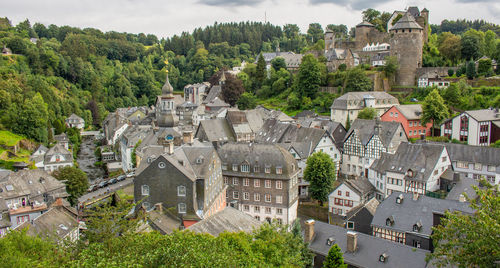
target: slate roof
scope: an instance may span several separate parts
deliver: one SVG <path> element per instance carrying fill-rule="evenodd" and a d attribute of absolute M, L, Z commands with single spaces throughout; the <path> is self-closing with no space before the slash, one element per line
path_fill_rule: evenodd
<path fill-rule="evenodd" d="M 465 113 L 466 113 L 476 120 L 481 122 L 488 121 L 500 121 L 500 112 L 493 109 L 482 109 L 480 110 L 475 110 L 465 111 Z"/>
<path fill-rule="evenodd" d="M 222 92 L 222 87 L 219 85 L 214 85 L 210 90 L 208 93 L 208 94 L 205 99 L 204 99 L 202 103 L 205 104 L 207 104 L 213 101 L 216 97 L 220 97 Z"/>
<path fill-rule="evenodd" d="M 216 118 L 218 119 L 204 120 L 200 121 L 199 129 L 202 127 L 209 141 L 234 141 L 236 140 L 231 129 L 231 127 L 228 123 L 226 119 L 222 118 Z"/>
<path fill-rule="evenodd" d="M 109 140 L 113 137 L 116 131 L 124 125 L 128 123 L 128 119 L 124 116 L 117 112 L 115 112 L 107 115 L 107 116 L 103 122 L 103 126 L 107 129 L 106 135 L 106 139 Z"/>
<path fill-rule="evenodd" d="M 221 211 L 205 219 L 194 224 L 187 229 L 197 233 L 207 233 L 216 236 L 224 232 L 241 232 L 241 231 L 249 233 L 264 223 L 257 220 L 251 216 L 243 212 L 231 207 L 227 207 Z"/>
<path fill-rule="evenodd" d="M 42 196 L 46 193 L 58 191 L 58 197 L 63 197 L 67 196 L 65 184 L 42 170 L 38 169 L 34 169 L 32 170 L 21 170 L 17 172 L 12 172 L 6 177 L 0 180 L 0 196 L 5 200 L 15 198 L 20 196 L 29 195 L 31 199 Z M 12 186 L 10 191 L 8 184 Z"/>
<path fill-rule="evenodd" d="M 447 200 L 453 200 L 458 201 L 461 199 L 461 195 L 466 194 L 469 198 L 474 199 L 478 196 L 477 195 L 473 187 L 474 186 L 479 187 L 479 181 L 475 179 L 471 178 L 468 178 L 464 176 L 462 176 L 457 180 L 459 181 L 454 182 L 454 185 L 450 192 L 449 191 L 446 197 Z"/>
<path fill-rule="evenodd" d="M 417 200 L 413 200 L 413 193 L 407 193 L 393 192 L 390 196 L 385 199 L 378 207 L 372 222 L 372 226 L 378 226 L 382 228 L 390 229 L 402 232 L 414 233 L 413 229 L 413 225 L 420 221 L 422 226 L 420 231 L 416 232 L 422 236 L 430 236 L 432 232 L 431 228 L 433 225 L 433 213 L 442 214 L 446 211 L 458 211 L 470 214 L 474 213 L 467 202 L 460 202 L 452 200 L 438 199 L 423 195 L 419 196 Z M 394 220 L 393 226 L 386 226 L 386 220 L 392 216 Z M 403 200 L 400 204 L 396 203 L 396 197 L 403 196 Z"/>
<path fill-rule="evenodd" d="M 316 118 L 310 123 L 309 127 L 318 127 L 322 129 L 325 129 L 334 139 L 335 143 L 336 143 L 338 148 L 341 148 L 346 134 L 347 133 L 345 129 L 341 123 L 332 121 L 331 122 L 330 118 L 323 119 L 319 117 L 317 118 Z"/>
<path fill-rule="evenodd" d="M 77 120 L 75 121 L 82 122 L 83 124 L 84 120 L 84 119 L 80 117 L 73 113 L 73 114 L 70 115 L 66 120 L 67 122 L 71 122 L 71 120 Z"/>
<path fill-rule="evenodd" d="M 63 134 L 55 135 L 54 138 L 57 142 L 69 142 L 69 139 L 66 133 L 61 133 Z"/>
<path fill-rule="evenodd" d="M 290 122 L 294 121 L 293 118 L 292 118 L 281 111 L 279 110 L 269 109 L 259 105 L 254 109 L 260 112 L 261 113 L 264 119 L 275 119 L 281 122 Z"/>
<path fill-rule="evenodd" d="M 363 177 L 357 177 L 354 179 L 348 179 L 343 181 L 346 185 L 360 196 L 362 197 L 367 195 L 375 191 L 375 187 L 369 182 L 367 178 Z"/>
<path fill-rule="evenodd" d="M 410 14 L 410 10 L 404 14 L 392 28 L 391 30 L 408 29 L 423 29 L 415 20 L 415 18 Z"/>
<path fill-rule="evenodd" d="M 500 148 L 496 148 L 485 146 L 479 146 L 469 145 L 450 143 L 445 143 L 445 145 L 449 155 L 451 161 L 460 161 L 472 163 L 480 163 L 484 165 L 492 165 L 498 167 L 500 166 Z"/>
<path fill-rule="evenodd" d="M 346 59 L 350 51 L 348 50 L 350 49 L 346 49 L 334 48 L 336 49 L 331 49 L 326 52 L 325 57 L 326 57 L 328 61 L 337 60 L 342 60 Z"/>
<path fill-rule="evenodd" d="M 328 238 L 333 239 L 336 244 L 341 248 L 343 254 L 344 262 L 356 267 L 384 268 L 391 267 L 397 268 L 404 267 L 426 267 L 426 263 L 425 258 L 428 251 L 411 247 L 384 239 L 368 235 L 361 233 L 357 233 L 357 250 L 352 253 L 347 251 L 347 232 L 353 232 L 341 227 L 317 221 L 314 227 L 314 236 L 308 247 L 315 253 L 327 257 L 330 247 L 327 243 Z M 380 262 L 379 258 L 385 252 L 388 256 L 385 262 Z"/>
<path fill-rule="evenodd" d="M 422 108 L 421 104 L 412 104 L 408 105 L 397 105 L 395 106 L 406 119 L 410 120 L 414 120 L 421 119 L 422 113 Z"/>
<path fill-rule="evenodd" d="M 402 142 L 399 146 L 395 154 L 383 153 L 380 159 L 374 161 L 374 162 L 370 168 L 377 171 L 380 173 L 393 172 L 395 173 L 406 174 L 408 170 L 413 170 L 413 177 L 405 175 L 404 179 L 409 180 L 426 182 L 431 176 L 437 163 L 439 163 L 441 154 L 445 148 L 442 144 L 422 143 L 413 144 L 405 142 Z"/>
<path fill-rule="evenodd" d="M 418 8 L 419 7 L 414 6 L 410 6 L 407 11 L 409 13 L 415 18 L 416 18 L 420 16 L 420 12 Z"/>
<path fill-rule="evenodd" d="M 362 21 L 362 22 L 356 25 L 356 27 L 362 26 L 375 27 L 374 25 L 367 21 Z"/>
<path fill-rule="evenodd" d="M 355 131 L 361 142 L 365 147 L 370 140 L 375 134 L 375 127 L 377 120 L 356 119 L 352 124 L 351 127 L 345 137 L 344 141 Z M 379 135 L 384 146 L 388 146 L 394 136 L 398 134 L 397 131 L 401 124 L 398 122 L 392 122 L 378 121 L 380 128 Z"/>
<path fill-rule="evenodd" d="M 79 225 L 75 217 L 74 217 L 67 212 L 62 209 L 64 208 L 54 207 L 49 210 L 38 217 L 31 221 L 27 221 L 20 225 L 15 228 L 15 230 L 21 230 L 25 228 L 28 228 L 27 234 L 31 236 L 38 236 L 47 237 L 56 241 L 60 241 L 65 238 L 66 235 L 75 230 L 75 228 L 79 228 Z"/>
<path fill-rule="evenodd" d="M 333 109 L 347 109 L 348 106 L 348 101 L 362 101 L 366 98 L 371 96 L 377 100 L 389 100 L 388 105 L 391 104 L 398 105 L 399 101 L 393 96 L 385 92 L 373 91 L 368 92 L 349 92 L 334 100 L 331 107 Z M 360 108 L 365 107 L 363 101 Z M 354 105 L 349 105 L 351 107 Z"/>
<path fill-rule="evenodd" d="M 259 176 L 261 178 L 265 177 L 288 180 L 298 171 L 296 160 L 293 157 L 287 150 L 275 144 L 242 143 L 227 143 L 218 149 L 217 151 L 222 162 L 227 164 L 228 170 L 223 172 L 229 176 L 232 174 L 239 175 L 241 172 L 232 171 L 232 164 L 240 165 L 246 163 L 251 166 L 248 175 L 250 177 L 254 176 L 253 167 L 257 165 L 260 167 Z M 276 174 L 274 170 L 277 166 L 282 168 L 282 174 Z M 271 174 L 265 173 L 265 166 L 271 167 Z"/>
<path fill-rule="evenodd" d="M 50 160 L 53 155 L 60 154 L 64 156 L 66 160 L 67 161 L 60 161 L 56 163 L 62 163 L 73 162 L 73 157 L 72 155 L 62 144 L 58 143 L 56 145 L 49 149 L 45 155 L 45 164 L 51 163 L 51 161 Z"/>
<path fill-rule="evenodd" d="M 375 215 L 378 205 L 379 207 L 380 202 L 374 197 L 367 202 L 363 204 L 359 204 L 359 205 L 353 208 L 346 213 L 346 217 L 345 220 L 348 220 L 354 217 L 359 212 L 364 208 L 366 208 L 371 215 Z"/>
<path fill-rule="evenodd" d="M 127 147 L 134 147 L 139 141 L 145 139 L 151 129 L 151 126 L 147 126 L 137 125 L 127 128 L 127 129 L 123 134 L 123 136 L 121 136 L 125 139 Z"/>
<path fill-rule="evenodd" d="M 169 234 L 173 232 L 174 230 L 178 230 L 181 225 L 179 220 L 177 220 L 163 213 L 154 210 L 148 213 L 149 221 L 150 224 L 153 229 L 157 230 L 162 234 Z"/>

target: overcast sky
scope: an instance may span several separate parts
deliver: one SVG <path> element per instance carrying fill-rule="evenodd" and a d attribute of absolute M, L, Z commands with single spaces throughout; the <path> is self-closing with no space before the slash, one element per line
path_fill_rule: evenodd
<path fill-rule="evenodd" d="M 114 30 L 119 32 L 142 33 L 152 33 L 160 37 L 169 37 L 175 34 L 212 24 L 216 22 L 262 21 L 266 20 L 276 25 L 297 24 L 305 33 L 309 23 L 318 22 L 324 27 L 328 24 L 346 24 L 349 28 L 360 22 L 362 10 L 369 8 L 390 12 L 397 10 L 403 10 L 410 6 L 417 5 L 421 10 L 425 7 L 430 10 L 430 22 L 437 25 L 444 19 L 466 18 L 471 20 L 476 19 L 483 19 L 500 25 L 500 0 L 414 0 L 398 1 L 376 0 L 219 0 L 97 0 L 14 0 L 2 2 L 0 13 L 0 17 L 8 17 L 14 25 L 27 18 L 33 23 L 38 22 L 45 24 L 68 25 L 82 28 L 91 27 L 106 31 Z"/>

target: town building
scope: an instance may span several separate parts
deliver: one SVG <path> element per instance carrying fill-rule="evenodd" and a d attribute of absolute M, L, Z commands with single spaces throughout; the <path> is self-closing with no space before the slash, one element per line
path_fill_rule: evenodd
<path fill-rule="evenodd" d="M 198 105 L 195 104 L 189 101 L 186 101 L 180 105 L 176 106 L 176 115 L 178 116 L 179 120 L 179 125 L 182 126 L 188 126 L 197 125 L 199 124 L 198 120 L 197 111 Z"/>
<path fill-rule="evenodd" d="M 331 107 L 331 120 L 342 124 L 346 124 L 347 120 L 351 122 L 357 119 L 358 113 L 363 109 L 368 107 L 376 109 L 379 116 L 395 105 L 399 105 L 399 100 L 386 92 L 379 92 L 373 91 L 371 92 L 349 92 L 334 100 L 334 101 Z"/>
<path fill-rule="evenodd" d="M 356 119 L 345 137 L 343 145 L 343 152 L 341 169 L 341 173 L 347 175 L 363 176 L 368 177 L 368 170 L 374 161 L 380 158 L 383 152 L 395 153 L 401 142 L 408 142 L 407 137 L 401 124 L 397 122 L 386 122 L 378 120 L 372 120 Z"/>
<path fill-rule="evenodd" d="M 61 145 L 67 150 L 69 150 L 69 142 L 70 142 L 68 137 L 66 133 L 62 133 L 58 135 L 55 135 L 54 137 L 54 141 L 55 139 L 56 143 Z"/>
<path fill-rule="evenodd" d="M 206 82 L 204 83 L 200 83 L 191 85 L 191 84 L 186 85 L 184 88 L 184 100 L 185 102 L 189 102 L 198 106 L 202 104 L 203 99 L 206 95 L 210 85 L 210 84 Z"/>
<path fill-rule="evenodd" d="M 430 136 L 431 134 L 432 123 L 422 124 L 422 106 L 419 104 L 413 104 L 409 105 L 396 105 L 392 107 L 380 116 L 381 121 L 389 122 L 393 121 L 401 123 L 403 127 L 408 138 L 418 139 L 422 137 L 422 135 L 426 136 Z"/>
<path fill-rule="evenodd" d="M 355 177 L 357 178 L 347 179 L 342 181 L 328 196 L 329 212 L 336 215 L 346 216 L 348 212 L 354 208 L 366 203 L 374 196 L 375 189 L 373 185 L 369 182 L 367 178 L 361 177 Z"/>
<path fill-rule="evenodd" d="M 29 160 L 29 161 L 34 163 L 34 165 L 38 168 L 42 168 L 44 167 L 43 163 L 44 161 L 44 157 L 46 153 L 49 149 L 43 145 L 39 145 L 37 148 L 30 157 Z"/>
<path fill-rule="evenodd" d="M 179 219 L 183 227 L 187 227 L 222 210 L 226 207 L 226 190 L 222 179 L 221 162 L 214 148 L 209 144 L 193 146 L 185 145 L 174 149 L 174 143 L 169 141 L 164 148 L 167 152 L 142 162 L 134 181 L 134 200 L 147 210 L 153 209 L 155 205 L 159 203 Z"/>
<path fill-rule="evenodd" d="M 309 243 L 309 248 L 314 255 L 314 267 L 322 267 L 324 261 L 331 247 L 336 244 L 340 247 L 344 261 L 349 267 L 368 268 L 427 267 L 426 256 L 430 251 L 417 249 L 387 240 L 346 229 L 342 227 L 333 225 L 318 221 L 311 220 L 307 220 L 305 224 L 305 242 Z"/>
<path fill-rule="evenodd" d="M 80 117 L 73 113 L 65 120 L 66 126 L 70 128 L 76 128 L 81 130 L 84 129 L 85 125 L 85 123 L 84 119 Z"/>
<path fill-rule="evenodd" d="M 121 136 L 129 126 L 129 123 L 126 117 L 122 115 L 117 111 L 113 113 L 109 113 L 105 119 L 102 124 L 103 126 L 103 130 L 107 146 L 108 145 L 115 145 Z"/>
<path fill-rule="evenodd" d="M 440 224 L 440 218 L 443 217 L 446 211 L 453 212 L 457 211 L 469 214 L 473 213 L 472 209 L 469 207 L 469 203 L 451 200 L 439 199 L 412 193 L 397 193 L 395 192 L 385 199 L 378 207 L 371 224 L 373 229 L 373 236 L 413 247 L 433 251 L 433 246 L 430 237 L 432 233 L 432 228 Z"/>
<path fill-rule="evenodd" d="M 263 223 L 259 221 L 253 217 L 241 211 L 231 207 L 227 207 L 222 210 L 207 218 L 190 226 L 188 230 L 198 233 L 206 233 L 216 237 L 225 232 L 242 232 L 251 233 L 255 230 L 259 228 Z"/>
<path fill-rule="evenodd" d="M 281 52 L 279 46 L 280 45 L 278 45 L 275 52 L 262 53 L 264 59 L 266 63 L 266 67 L 269 71 L 271 67 L 271 61 L 277 57 L 280 57 L 284 59 L 286 66 L 287 70 L 292 71 L 296 71 L 298 70 L 302 60 L 303 54 L 296 54 L 293 52 Z"/>
<path fill-rule="evenodd" d="M 178 125 L 178 119 L 175 114 L 173 88 L 169 82 L 168 73 L 167 73 L 165 82 L 162 88 L 161 96 L 157 96 L 155 107 L 156 111 L 156 126 L 161 127 L 173 127 Z"/>
<path fill-rule="evenodd" d="M 228 143 L 217 149 L 222 162 L 222 172 L 224 179 L 224 184 L 228 186 L 227 193 L 227 199 L 230 206 L 242 211 L 254 217 L 260 221 L 265 221 L 272 222 L 275 218 L 278 223 L 287 224 L 292 224 L 297 217 L 298 197 L 298 176 L 299 170 L 296 161 L 290 153 L 280 146 L 272 144 L 244 143 Z"/>
<path fill-rule="evenodd" d="M 145 126 L 135 125 L 137 126 L 132 126 L 128 128 L 120 138 L 120 147 L 122 167 L 123 171 L 126 172 L 130 171 L 135 168 L 133 164 L 132 153 L 136 145 L 143 140 L 147 136 L 149 131 L 151 130 L 151 126 Z"/>
<path fill-rule="evenodd" d="M 43 165 L 45 171 L 51 172 L 63 167 L 70 167 L 74 165 L 73 160 L 73 156 L 71 152 L 67 150 L 64 146 L 60 144 L 56 144 L 56 145 L 49 149 L 45 155 Z"/>
<path fill-rule="evenodd" d="M 369 200 L 368 202 L 362 203 L 348 211 L 345 216 L 343 216 L 329 212 L 329 223 L 339 226 L 343 226 L 346 229 L 362 233 L 369 235 L 372 235 L 372 231 L 371 222 L 376 212 L 377 207 L 381 203 L 374 197 Z"/>
<path fill-rule="evenodd" d="M 442 79 L 435 74 L 433 75 L 426 73 L 425 73 L 418 78 L 418 88 L 434 87 L 434 86 L 440 89 L 446 88 L 450 85 L 450 81 Z"/>
<path fill-rule="evenodd" d="M 488 146 L 496 141 L 500 139 L 500 111 L 497 109 L 484 109 L 480 110 L 475 110 L 465 111 L 456 116 L 445 121 L 441 125 L 441 136 L 445 136 L 451 139 L 455 139 L 470 145 Z"/>
<path fill-rule="evenodd" d="M 440 144 L 426 143 L 420 143 L 414 144 L 403 142 L 399 146 L 394 154 L 387 153 L 383 153 L 380 159 L 374 161 L 370 168 L 369 177 L 370 181 L 385 198 L 394 192 L 413 193 L 422 195 L 439 190 L 441 183 L 440 179 L 447 169 L 451 167 L 451 162 L 446 147 Z"/>

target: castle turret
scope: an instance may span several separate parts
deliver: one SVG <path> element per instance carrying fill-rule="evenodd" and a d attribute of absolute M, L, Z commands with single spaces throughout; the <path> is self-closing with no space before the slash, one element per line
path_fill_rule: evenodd
<path fill-rule="evenodd" d="M 176 126 L 178 121 L 175 115 L 173 88 L 169 81 L 168 72 L 167 70 L 166 80 L 163 86 L 161 95 L 157 97 L 156 106 L 156 120 L 159 127 L 172 127 Z"/>
<path fill-rule="evenodd" d="M 334 49 L 335 41 L 335 36 L 333 31 L 329 29 L 327 29 L 327 31 L 325 33 L 325 50 L 327 51 L 332 50 Z"/>
<path fill-rule="evenodd" d="M 390 31 L 391 34 L 390 45 L 391 56 L 395 56 L 398 60 L 400 66 L 396 76 L 396 84 L 399 85 L 411 86 L 415 85 L 416 69 L 422 67 L 423 32 L 423 28 L 417 23 L 412 15 L 407 11 L 403 16 L 394 26 Z"/>
<path fill-rule="evenodd" d="M 429 9 L 428 11 L 425 7 L 420 13 L 420 17 L 418 18 L 417 23 L 423 28 L 424 38 L 424 43 L 427 43 L 428 41 L 429 29 Z"/>
<path fill-rule="evenodd" d="M 356 49 L 360 50 L 364 46 L 368 43 L 370 42 L 369 33 L 375 29 L 374 25 L 367 21 L 364 21 L 357 25 L 356 24 L 355 33 L 356 45 Z"/>

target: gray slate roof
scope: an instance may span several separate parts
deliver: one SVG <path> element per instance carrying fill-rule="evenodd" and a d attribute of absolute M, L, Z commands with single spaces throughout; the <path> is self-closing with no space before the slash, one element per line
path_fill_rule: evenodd
<path fill-rule="evenodd" d="M 377 171 L 380 173 L 392 172 L 396 173 L 405 174 L 411 169 L 413 172 L 413 177 L 405 176 L 404 179 L 408 180 L 421 181 L 425 182 L 431 176 L 435 166 L 439 163 L 441 154 L 445 148 L 444 146 L 439 144 L 426 143 L 410 144 L 412 143 L 403 142 L 399 146 L 395 154 L 383 153 L 380 159 L 374 161 L 374 162 L 370 168 Z"/>
<path fill-rule="evenodd" d="M 464 112 L 468 114 L 476 120 L 479 121 L 500 121 L 500 112 L 496 111 L 493 109 L 483 109 L 479 110 L 474 110 L 466 111 Z"/>
<path fill-rule="evenodd" d="M 45 164 L 50 163 L 50 158 L 54 155 L 59 154 L 63 155 L 66 159 L 66 161 L 61 161 L 57 163 L 62 163 L 73 162 L 73 157 L 71 153 L 62 145 L 58 143 L 56 145 L 49 149 L 45 155 Z"/>
<path fill-rule="evenodd" d="M 20 196 L 29 195 L 31 199 L 43 196 L 42 194 L 56 191 L 59 193 L 59 197 L 63 197 L 67 196 L 65 184 L 42 170 L 38 169 L 31 170 L 21 170 L 17 172 L 12 172 L 6 177 L 0 180 L 0 190 L 1 188 L 0 196 L 5 200 L 15 198 Z M 12 185 L 12 190 L 7 190 L 7 185 Z"/>
<path fill-rule="evenodd" d="M 343 181 L 346 185 L 347 186 L 357 193 L 358 195 L 362 197 L 371 193 L 375 191 L 375 187 L 369 182 L 367 178 L 360 176 L 362 177 L 357 177 L 354 179 L 348 179 Z"/>
<path fill-rule="evenodd" d="M 359 205 L 353 208 L 346 213 L 346 217 L 345 220 L 348 220 L 355 216 L 356 216 L 356 214 L 364 208 L 366 208 L 368 212 L 372 215 L 375 215 L 377 208 L 378 207 L 380 203 L 376 198 L 377 197 L 373 197 L 367 202 L 363 204 L 359 204 Z"/>
<path fill-rule="evenodd" d="M 365 147 L 370 140 L 375 134 L 375 127 L 377 120 L 356 119 L 352 124 L 351 127 L 345 136 L 344 141 L 355 131 L 361 142 Z M 398 122 L 392 122 L 378 121 L 380 128 L 379 135 L 384 146 L 388 146 L 393 137 L 398 134 L 397 131 L 401 124 Z"/>
<path fill-rule="evenodd" d="M 395 106 L 406 119 L 410 120 L 414 120 L 421 119 L 422 113 L 422 108 L 421 104 L 412 104 L 408 105 L 399 105 Z"/>
<path fill-rule="evenodd" d="M 393 96 L 385 92 L 377 91 L 371 91 L 367 92 L 349 92 L 334 100 L 332 104 L 331 108 L 336 109 L 347 109 L 348 105 L 348 101 L 357 101 L 357 102 L 361 101 L 362 105 L 359 106 L 360 109 L 364 107 L 364 102 L 363 104 L 364 99 L 368 97 L 372 97 L 378 100 L 388 100 L 387 105 L 391 104 L 398 105 L 399 101 Z M 352 106 L 354 105 L 349 105 Z"/>
<path fill-rule="evenodd" d="M 55 135 L 54 138 L 57 142 L 69 142 L 69 139 L 66 133 L 61 133 L 63 134 Z"/>
<path fill-rule="evenodd" d="M 222 87 L 219 85 L 214 85 L 210 90 L 208 94 L 205 99 L 204 99 L 202 103 L 205 104 L 207 104 L 213 101 L 216 97 L 220 97 L 222 92 Z"/>
<path fill-rule="evenodd" d="M 367 21 L 362 21 L 362 22 L 356 25 L 356 27 L 363 26 L 374 27 L 374 25 Z"/>
<path fill-rule="evenodd" d="M 38 217 L 31 221 L 27 221 L 20 225 L 16 227 L 16 230 L 21 230 L 25 228 L 28 228 L 27 234 L 31 236 L 38 236 L 47 237 L 55 241 L 60 241 L 67 235 L 71 232 L 75 230 L 75 228 L 79 228 L 79 225 L 75 217 L 71 215 L 62 208 L 54 207 L 49 210 Z"/>
<path fill-rule="evenodd" d="M 204 120 L 200 121 L 199 128 L 203 128 L 204 131 L 209 141 L 234 141 L 236 140 L 234 136 L 230 126 L 225 118 L 216 118 L 218 119 Z"/>
<path fill-rule="evenodd" d="M 480 163 L 484 165 L 492 165 L 498 167 L 500 166 L 500 148 L 496 148 L 485 146 L 479 146 L 469 145 L 450 143 L 445 143 L 451 161 L 460 161 L 472 163 Z"/>
<path fill-rule="evenodd" d="M 231 207 L 226 207 L 225 209 L 201 221 L 194 224 L 187 229 L 197 233 L 207 233 L 216 236 L 224 232 L 241 232 L 241 231 L 249 233 L 264 223 L 257 220 L 251 216 L 243 212 L 238 210 Z"/>
<path fill-rule="evenodd" d="M 327 256 L 330 246 L 326 243 L 329 238 L 334 239 L 336 244 L 341 248 L 343 254 L 344 262 L 357 267 L 383 268 L 392 267 L 396 268 L 407 267 L 426 267 L 426 263 L 425 258 L 428 251 L 411 247 L 384 239 L 368 235 L 361 233 L 357 233 L 357 250 L 353 253 L 347 252 L 347 234 L 348 230 L 338 226 L 332 225 L 322 222 L 316 221 L 314 228 L 315 235 L 309 247 L 314 253 Z M 379 258 L 385 252 L 388 256 L 386 262 L 380 262 Z"/>
<path fill-rule="evenodd" d="M 430 236 L 432 232 L 431 228 L 433 224 L 433 213 L 442 214 L 446 211 L 458 211 L 470 214 L 474 213 L 467 202 L 460 202 L 452 200 L 438 199 L 426 196 L 419 196 L 417 200 L 413 200 L 413 193 L 406 193 L 394 192 L 381 203 L 378 207 L 375 215 L 372 221 L 372 226 L 377 226 L 388 229 L 396 230 L 402 232 L 406 232 L 413 233 L 413 227 L 418 221 L 423 225 L 418 233 L 422 236 Z M 392 216 L 394 220 L 393 226 L 386 226 L 386 220 Z M 396 203 L 396 198 L 401 195 L 403 196 L 403 200 L 400 204 Z"/>
<path fill-rule="evenodd" d="M 477 195 L 473 187 L 474 186 L 479 187 L 479 181 L 475 179 L 471 178 L 468 178 L 464 176 L 461 176 L 458 181 L 455 182 L 455 184 L 449 193 L 447 194 L 446 199 L 449 200 L 453 200 L 458 201 L 461 199 L 461 195 L 466 194 L 469 198 L 474 199 L 478 196 Z"/>
<path fill-rule="evenodd" d="M 409 11 L 408 10 L 394 26 L 391 30 L 410 29 L 422 29 L 422 28 L 415 20 L 415 18 L 411 15 Z"/>

